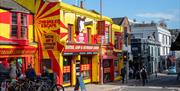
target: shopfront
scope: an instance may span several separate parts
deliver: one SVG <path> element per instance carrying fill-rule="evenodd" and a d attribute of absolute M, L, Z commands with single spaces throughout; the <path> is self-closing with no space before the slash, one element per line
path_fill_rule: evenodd
<path fill-rule="evenodd" d="M 25 74 L 25 71 L 27 68 L 29 64 L 33 64 L 31 65 L 34 66 L 35 55 L 37 50 L 36 47 L 26 46 L 21 47 L 13 46 L 1 46 L 0 49 L 1 50 L 0 53 L 0 64 L 2 64 L 5 68 L 9 68 L 10 63 L 11 64 L 15 64 L 17 66 L 15 67 L 20 67 L 23 74 L 24 72 Z"/>
<path fill-rule="evenodd" d="M 66 86 L 75 85 L 76 81 L 76 77 L 80 75 L 81 75 L 84 80 L 85 83 L 89 83 L 94 82 L 92 75 L 94 75 L 94 80 L 96 76 L 97 78 L 98 76 L 98 58 L 98 52 L 99 46 L 93 45 L 76 44 L 68 44 L 65 49 L 63 55 L 63 85 Z M 92 64 L 93 62 L 94 64 L 93 68 L 94 67 L 97 67 L 94 69 L 92 69 Z M 96 74 L 92 74 L 93 72 L 95 73 L 96 71 Z"/>
<path fill-rule="evenodd" d="M 117 80 L 120 80 L 121 78 L 120 74 L 123 63 L 122 58 L 122 53 L 119 51 L 113 50 L 113 48 L 109 46 L 107 47 L 103 47 L 104 51 L 103 49 L 103 76 L 104 82 L 109 82 Z"/>
<path fill-rule="evenodd" d="M 116 81 L 121 79 L 121 70 L 123 66 L 124 63 L 123 60 L 122 52 L 118 51 L 119 52 L 115 51 L 114 50 L 114 55 L 116 58 L 114 60 L 114 80 L 116 80 Z"/>

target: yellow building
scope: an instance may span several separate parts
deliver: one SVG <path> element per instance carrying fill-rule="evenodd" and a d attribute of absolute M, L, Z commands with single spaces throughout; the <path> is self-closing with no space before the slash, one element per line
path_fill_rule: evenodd
<path fill-rule="evenodd" d="M 36 61 L 36 71 L 40 73 L 41 72 L 41 68 L 44 64 L 51 71 L 57 74 L 58 78 L 59 78 L 58 83 L 62 84 L 65 86 L 76 85 L 76 77 L 80 75 L 80 73 L 83 78 L 85 83 L 89 83 L 94 82 L 96 83 L 100 81 L 100 59 L 99 54 L 100 48 L 99 46 L 101 41 L 100 36 L 97 31 L 98 23 L 100 19 L 100 14 L 93 11 L 86 10 L 82 8 L 63 3 L 64 2 L 46 2 L 39 0 L 35 3 L 34 0 L 30 0 L 33 2 L 26 2 L 26 0 L 15 0 L 20 4 L 32 11 L 34 14 L 35 36 L 35 40 L 39 43 L 38 56 L 38 61 Z M 113 41 L 117 34 L 121 31 L 121 27 L 116 25 L 112 25 L 112 19 L 107 17 L 102 16 L 102 20 L 104 20 L 104 25 L 105 31 L 104 29 L 103 44 L 103 52 L 106 57 L 102 59 L 109 58 L 109 54 L 113 53 L 114 46 L 112 46 L 115 41 Z M 111 70 L 105 68 L 103 71 L 114 71 L 114 60 L 120 60 L 116 56 L 112 60 Z M 118 65 L 115 69 L 119 69 L 120 62 L 118 61 Z M 118 48 L 114 51 L 120 52 L 122 50 Z M 118 74 L 115 79 L 119 79 L 119 72 Z M 112 33 L 112 28 L 115 30 Z M 106 48 L 111 45 L 111 48 Z M 34 8 L 30 6 L 35 5 Z M 108 56 L 106 55 L 108 52 Z"/>

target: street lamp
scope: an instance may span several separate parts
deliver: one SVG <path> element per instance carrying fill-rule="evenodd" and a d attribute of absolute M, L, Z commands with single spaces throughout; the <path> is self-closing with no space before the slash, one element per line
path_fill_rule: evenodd
<path fill-rule="evenodd" d="M 101 36 L 100 49 L 100 59 L 101 65 L 100 63 L 101 76 L 101 82 L 100 80 L 102 86 L 103 84 L 103 63 L 102 50 L 102 45 L 103 39 L 101 34 Z M 102 0 L 100 0 L 100 21 L 102 21 Z M 101 25 L 102 25 L 102 24 L 101 23 Z"/>

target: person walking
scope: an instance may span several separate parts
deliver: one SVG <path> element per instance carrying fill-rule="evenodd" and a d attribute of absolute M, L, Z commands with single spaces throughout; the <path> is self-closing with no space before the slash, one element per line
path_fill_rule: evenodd
<path fill-rule="evenodd" d="M 124 85 L 124 82 L 126 74 L 126 70 L 125 65 L 121 70 L 122 82 Z"/>
<path fill-rule="evenodd" d="M 147 72 L 145 68 L 143 66 L 140 72 L 141 74 L 142 81 L 143 87 L 145 85 L 147 78 Z"/>

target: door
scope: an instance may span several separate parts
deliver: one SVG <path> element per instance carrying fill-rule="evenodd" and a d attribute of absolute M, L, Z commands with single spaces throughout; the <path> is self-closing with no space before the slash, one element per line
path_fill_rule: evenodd
<path fill-rule="evenodd" d="M 71 57 L 64 57 L 63 60 L 63 84 L 71 84 Z"/>
<path fill-rule="evenodd" d="M 112 74 L 114 74 L 110 71 L 112 71 L 112 66 L 111 68 L 112 62 L 113 61 L 109 59 L 105 59 L 104 61 L 103 59 L 103 76 L 104 82 L 110 82 L 112 79 Z"/>

